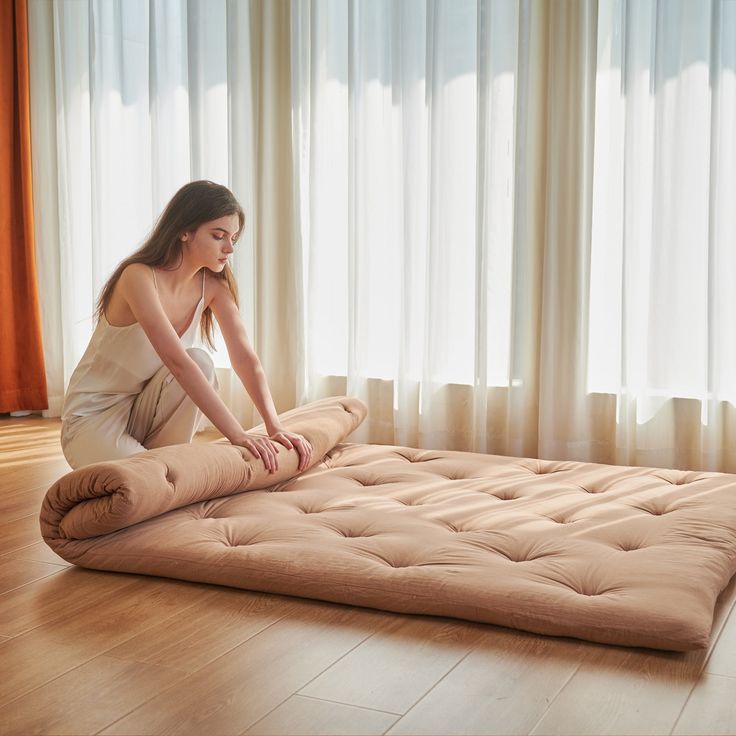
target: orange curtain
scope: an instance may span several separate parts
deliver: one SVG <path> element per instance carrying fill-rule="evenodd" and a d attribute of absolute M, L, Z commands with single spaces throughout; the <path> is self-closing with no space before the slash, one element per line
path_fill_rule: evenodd
<path fill-rule="evenodd" d="M 0 412 L 46 409 L 48 405 L 35 265 L 32 196 L 27 11 L 26 0 L 0 0 L 0 147 Z"/>

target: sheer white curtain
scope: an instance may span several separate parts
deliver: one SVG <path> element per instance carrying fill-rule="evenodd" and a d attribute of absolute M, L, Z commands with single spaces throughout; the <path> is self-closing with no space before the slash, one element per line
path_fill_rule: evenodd
<path fill-rule="evenodd" d="M 54 0 L 29 0 L 34 184 L 34 198 L 45 351 L 50 397 L 49 416 L 59 416 L 66 384 L 92 333 L 94 306 L 99 290 L 117 263 L 140 244 L 171 195 L 188 180 L 206 178 L 229 186 L 245 207 L 247 222 L 232 260 L 240 288 L 242 312 L 249 330 L 254 334 L 255 212 L 254 182 L 257 176 L 254 142 L 258 120 L 253 108 L 250 22 L 261 23 L 260 7 L 229 0 Z M 214 359 L 219 366 L 224 397 L 244 422 L 255 418 L 243 389 L 232 377 L 222 341 Z"/>
<path fill-rule="evenodd" d="M 734 1 L 544 2 L 529 0 L 249 0 L 29 0 L 37 248 L 52 414 L 59 411 L 63 388 L 89 336 L 95 295 L 113 265 L 137 245 L 168 198 L 183 181 L 204 176 L 231 185 L 250 217 L 235 262 L 246 319 L 280 409 L 327 394 L 349 393 L 367 400 L 371 413 L 354 439 L 593 461 L 736 470 L 736 332 L 731 328 L 736 270 L 736 150 L 736 13 Z M 220 367 L 224 397 L 246 424 L 258 419 L 231 371 Z"/>
<path fill-rule="evenodd" d="M 296 184 L 304 273 L 306 347 L 302 375 L 304 399 L 342 390 L 368 400 L 371 410 L 360 437 L 433 446 L 471 446 L 485 450 L 485 401 L 475 402 L 473 395 L 485 396 L 488 386 L 508 384 L 509 370 L 516 116 L 519 59 L 525 60 L 517 1 L 506 0 L 478 5 L 474 2 L 306 2 L 292 1 L 292 85 Z M 457 401 L 465 403 L 466 412 L 449 411 Z"/>
<path fill-rule="evenodd" d="M 306 294 L 303 394 L 309 398 L 342 389 L 367 401 L 371 410 L 359 436 L 373 441 L 527 454 L 539 453 L 539 352 L 543 297 L 544 199 L 546 156 L 548 23 L 547 4 L 502 0 L 442 2 L 298 2 L 292 3 L 294 146 Z"/>
<path fill-rule="evenodd" d="M 730 327 L 734 289 L 734 143 L 734 3 L 649 2 L 541 3 L 510 0 L 343 2 L 292 0 L 292 85 L 296 198 L 303 263 L 305 352 L 300 374 L 302 400 L 344 390 L 369 402 L 369 418 L 357 437 L 376 441 L 611 462 L 733 469 L 735 333 Z"/>
<path fill-rule="evenodd" d="M 728 0 L 709 3 L 599 0 L 591 279 L 589 390 L 617 393 L 616 458 L 621 461 L 735 470 L 736 334 L 733 327 L 736 299 L 736 2 Z"/>

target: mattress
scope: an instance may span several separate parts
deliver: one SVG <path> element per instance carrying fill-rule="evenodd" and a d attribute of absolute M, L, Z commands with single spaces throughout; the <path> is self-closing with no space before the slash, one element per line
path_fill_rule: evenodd
<path fill-rule="evenodd" d="M 284 427 L 307 435 L 314 447 L 313 466 L 299 474 L 296 452 L 280 449 L 278 472 L 271 474 L 245 450 L 223 442 L 160 448 L 123 460 L 87 466 L 63 476 L 47 491 L 40 514 L 41 532 L 47 544 L 65 560 L 87 568 L 159 576 L 369 607 L 401 613 L 459 618 L 547 635 L 575 637 L 603 643 L 684 651 L 708 646 L 716 599 L 736 571 L 736 476 L 730 474 L 605 465 L 353 443 L 345 441 L 366 415 L 366 407 L 356 399 L 338 397 L 315 402 L 282 415 Z"/>

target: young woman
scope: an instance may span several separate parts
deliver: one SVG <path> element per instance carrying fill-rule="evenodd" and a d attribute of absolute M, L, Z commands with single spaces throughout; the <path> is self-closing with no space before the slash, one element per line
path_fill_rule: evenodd
<path fill-rule="evenodd" d="M 228 259 L 244 226 L 244 210 L 226 187 L 207 181 L 197 181 L 184 185 L 169 202 L 143 246 L 120 263 L 101 291 L 97 306 L 97 324 L 86 351 L 70 379 L 62 413 L 61 443 L 66 459 L 73 468 L 101 461 L 123 458 L 155 447 L 190 442 L 203 412 L 231 443 L 246 448 L 272 472 L 278 467 L 277 442 L 299 453 L 301 471 L 308 464 L 313 449 L 304 436 L 282 430 L 261 364 L 250 343 L 238 311 L 237 289 Z M 233 367 L 265 423 L 269 437 L 247 433 L 218 396 L 214 365 L 207 351 L 193 346 L 197 328 L 213 348 L 213 315 L 219 325 Z"/>

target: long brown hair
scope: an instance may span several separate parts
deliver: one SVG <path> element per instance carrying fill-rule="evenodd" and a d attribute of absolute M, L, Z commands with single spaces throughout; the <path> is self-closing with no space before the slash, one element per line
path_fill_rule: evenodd
<path fill-rule="evenodd" d="M 180 238 L 183 233 L 195 231 L 201 224 L 226 216 L 237 214 L 239 219 L 238 234 L 242 233 L 245 219 L 242 207 L 228 188 L 207 180 L 198 180 L 186 184 L 179 189 L 166 206 L 142 246 L 119 264 L 104 286 L 97 301 L 96 316 L 98 321 L 107 308 L 114 288 L 124 269 L 132 263 L 140 263 L 164 269 L 175 269 L 182 261 L 182 242 Z M 214 350 L 214 328 L 212 311 L 208 306 L 202 313 L 200 323 L 201 335 Z M 209 271 L 211 277 L 225 280 L 237 306 L 238 304 L 237 285 L 229 264 L 220 273 Z"/>

